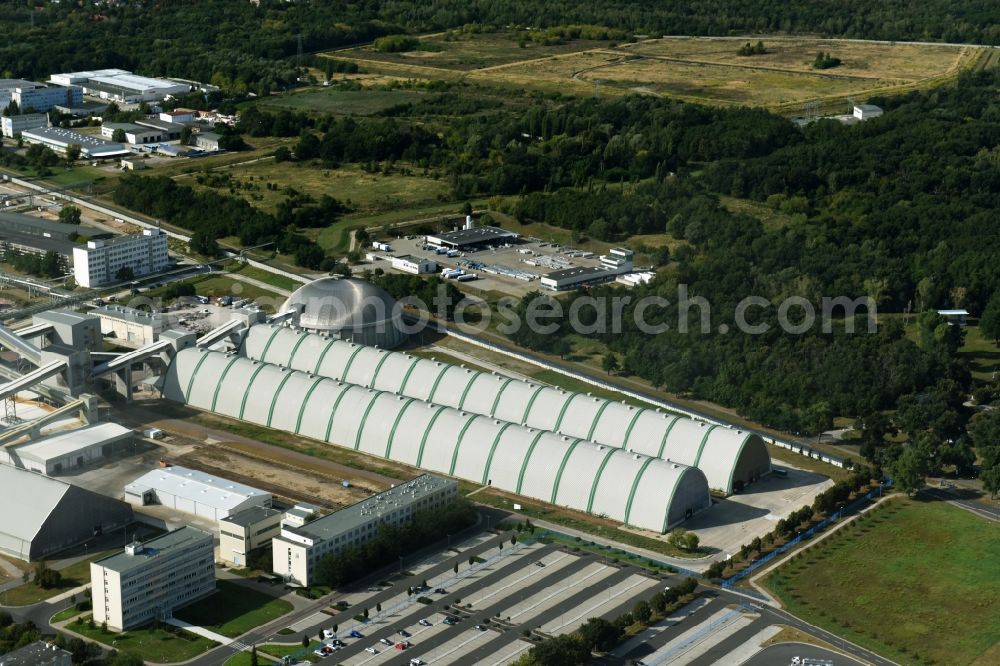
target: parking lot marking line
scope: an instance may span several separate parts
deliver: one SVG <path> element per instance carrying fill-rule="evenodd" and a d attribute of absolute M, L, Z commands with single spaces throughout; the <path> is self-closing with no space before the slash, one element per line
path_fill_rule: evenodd
<path fill-rule="evenodd" d="M 552 598 L 573 589 L 599 575 L 609 576 L 613 567 L 601 564 L 596 569 L 585 576 L 574 581 L 540 598 L 529 606 L 511 614 L 502 613 L 502 615 L 506 615 L 513 620 L 531 611 Z M 543 593 L 538 593 L 528 600 L 529 601 Z"/>
<path fill-rule="evenodd" d="M 514 644 L 516 648 L 513 652 L 508 652 L 495 661 L 489 664 L 489 666 L 503 666 L 513 662 L 520 655 L 531 648 L 534 645 L 518 639 Z M 501 652 L 499 650 L 488 658 L 494 658 Z"/>
<path fill-rule="evenodd" d="M 720 610 L 709 618 L 677 637 L 643 660 L 648 666 L 656 666 L 663 663 L 669 663 L 673 666 L 683 666 L 703 654 L 713 645 L 753 622 L 744 616 L 739 609 Z"/>
<path fill-rule="evenodd" d="M 557 632 L 574 623 L 591 613 L 602 606 L 608 605 L 626 595 L 638 586 L 653 587 L 658 582 L 637 574 L 635 576 L 636 580 L 622 590 L 616 592 L 607 599 L 602 599 L 582 611 L 567 621 L 558 625 L 548 624 L 544 630 L 548 633 Z"/>
<path fill-rule="evenodd" d="M 482 596 L 470 598 L 468 602 L 473 605 L 480 604 L 484 601 L 534 576 L 544 573 L 550 575 L 577 560 L 578 558 L 566 554 L 562 554 L 557 559 L 549 563 L 544 567 L 535 567 L 535 570 L 528 573 L 496 589 L 492 589 L 499 583 L 502 583 L 506 578 L 482 590 L 482 592 L 488 592 Z M 564 564 L 558 564 L 569 558 L 573 558 Z"/>

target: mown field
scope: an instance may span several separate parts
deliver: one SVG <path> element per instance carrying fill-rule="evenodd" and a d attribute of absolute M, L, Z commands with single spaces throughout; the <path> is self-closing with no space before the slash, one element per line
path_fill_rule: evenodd
<path fill-rule="evenodd" d="M 609 45 L 607 41 L 575 40 L 561 44 L 543 45 L 528 41 L 521 46 L 513 33 L 462 34 L 452 41 L 439 34 L 422 38 L 420 50 L 398 53 L 382 53 L 370 46 L 363 47 L 349 51 L 350 57 L 391 64 L 438 68 L 451 70 L 470 71 L 504 65 L 529 59 L 541 58 Z M 330 55 L 340 57 L 343 51 Z"/>
<path fill-rule="evenodd" d="M 244 197 L 254 206 L 272 212 L 287 196 L 284 188 L 292 187 L 317 199 L 325 194 L 344 202 L 354 214 L 367 215 L 405 208 L 411 208 L 447 201 L 450 189 L 446 180 L 402 173 L 397 170 L 387 175 L 378 172 L 370 173 L 356 166 L 347 165 L 339 168 L 329 169 L 314 165 L 295 163 L 277 163 L 271 158 L 214 169 L 216 174 L 228 174 L 233 184 L 233 194 Z M 268 189 L 268 184 L 277 185 L 277 190 Z"/>
<path fill-rule="evenodd" d="M 985 664 L 984 656 L 1000 639 L 1000 616 L 995 612 L 1000 602 L 1000 576 L 996 567 L 1000 559 L 1000 526 L 942 502 L 898 498 L 867 514 L 819 545 L 800 554 L 768 576 L 764 582 L 794 614 L 902 664 Z"/>
<path fill-rule="evenodd" d="M 664 38 L 619 45 L 579 41 L 552 47 L 502 48 L 505 36 L 486 36 L 459 42 L 427 40 L 432 49 L 388 54 L 365 48 L 337 52 L 335 57 L 355 61 L 365 70 L 391 76 L 433 80 L 461 78 L 470 82 L 574 94 L 651 94 L 710 104 L 763 106 L 790 113 L 803 111 L 808 103 L 819 102 L 824 112 L 845 111 L 848 98 L 862 101 L 874 95 L 893 94 L 948 81 L 964 69 L 975 67 L 992 56 L 987 50 L 970 47 L 857 42 L 800 38 L 763 38 L 767 53 L 743 58 L 736 51 L 748 38 Z M 824 70 L 813 69 L 813 61 L 820 50 L 842 60 L 841 66 Z"/>

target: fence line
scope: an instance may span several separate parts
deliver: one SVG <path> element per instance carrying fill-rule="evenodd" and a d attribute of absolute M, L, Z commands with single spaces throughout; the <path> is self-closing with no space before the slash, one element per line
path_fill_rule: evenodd
<path fill-rule="evenodd" d="M 837 511 L 780 547 L 758 558 L 738 573 L 722 582 L 722 588 L 732 588 L 736 583 L 752 573 L 759 568 L 800 543 L 816 534 L 846 515 L 854 513 L 857 509 L 871 501 L 877 496 L 881 496 L 884 489 L 892 486 L 892 480 L 888 479 L 876 488 Z"/>

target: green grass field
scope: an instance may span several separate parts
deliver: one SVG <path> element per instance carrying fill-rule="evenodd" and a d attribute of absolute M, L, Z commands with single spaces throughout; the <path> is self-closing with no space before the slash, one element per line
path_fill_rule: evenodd
<path fill-rule="evenodd" d="M 902 664 L 971 664 L 1000 640 L 1000 568 L 1000 526 L 945 503 L 901 498 L 891 501 L 851 524 L 819 545 L 792 559 L 766 578 L 765 583 L 794 614 Z"/>
<path fill-rule="evenodd" d="M 400 173 L 398 164 L 395 172 L 387 175 L 366 172 L 357 166 L 348 166 L 332 169 L 309 163 L 275 163 L 271 158 L 259 161 L 217 168 L 216 173 L 228 174 L 236 186 L 234 192 L 256 207 L 273 212 L 287 196 L 284 187 L 292 187 L 317 199 L 324 195 L 332 196 L 349 206 L 354 215 L 365 215 L 401 209 L 409 210 L 423 205 L 440 203 L 450 198 L 450 187 L 447 180 L 420 175 L 419 170 L 413 167 L 413 174 Z M 279 190 L 267 190 L 269 184 L 278 184 Z M 202 188 L 190 181 L 186 184 Z M 215 190 L 225 192 L 227 187 Z"/>
<path fill-rule="evenodd" d="M 528 59 L 543 58 L 608 45 L 609 42 L 574 40 L 562 44 L 542 45 L 527 41 L 523 47 L 519 46 L 517 35 L 511 32 L 460 35 L 454 40 L 445 39 L 444 35 L 427 36 L 421 39 L 422 49 L 399 53 L 382 53 L 370 46 L 362 47 L 345 52 L 336 52 L 330 55 L 335 58 L 371 60 L 384 63 L 461 71 L 468 71 L 505 65 Z"/>
<path fill-rule="evenodd" d="M 978 326 L 968 326 L 966 330 L 965 341 L 959 352 L 969 363 L 974 378 L 984 382 L 990 381 L 996 372 L 1000 372 L 1000 349 L 993 340 L 984 339 Z"/>
<path fill-rule="evenodd" d="M 256 103 L 260 109 L 286 109 L 302 112 L 312 112 L 345 115 L 371 115 L 397 105 L 418 101 L 426 94 L 417 91 L 401 90 L 339 90 L 334 88 L 312 89 L 301 92 L 269 97 Z"/>
<path fill-rule="evenodd" d="M 294 609 L 289 602 L 272 597 L 232 581 L 218 580 L 216 593 L 176 612 L 175 616 L 194 625 L 202 626 L 225 636 L 234 638 L 280 617 Z"/>
<path fill-rule="evenodd" d="M 172 663 L 191 660 L 219 644 L 215 642 L 175 628 L 165 629 L 157 629 L 150 626 L 130 630 L 119 634 L 109 631 L 103 631 L 98 625 L 92 629 L 85 623 L 72 623 L 66 628 L 91 640 L 99 642 L 110 647 L 114 643 L 115 649 L 124 652 L 130 652 L 140 655 L 145 661 L 161 663 Z"/>
<path fill-rule="evenodd" d="M 810 38 L 764 37 L 767 54 L 742 58 L 735 52 L 747 38 L 679 38 L 647 39 L 617 46 L 607 43 L 578 41 L 550 47 L 517 48 L 508 34 L 500 33 L 450 43 L 437 37 L 424 40 L 428 48 L 406 53 L 380 53 L 369 47 L 337 52 L 335 58 L 355 61 L 365 71 L 403 79 L 460 80 L 484 85 L 588 96 L 605 91 L 609 94 L 649 94 L 708 104 L 764 106 L 792 115 L 801 114 L 811 102 L 818 102 L 824 113 L 844 113 L 848 98 L 866 99 L 874 95 L 897 94 L 949 82 L 965 69 L 979 67 L 992 56 L 986 49 L 943 45 L 878 44 Z M 820 49 L 842 59 L 841 66 L 828 70 L 815 70 L 811 63 Z"/>

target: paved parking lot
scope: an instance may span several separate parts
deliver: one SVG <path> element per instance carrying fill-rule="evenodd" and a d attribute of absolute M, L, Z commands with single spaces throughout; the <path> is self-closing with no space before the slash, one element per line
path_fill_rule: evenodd
<path fill-rule="evenodd" d="M 312 636 L 337 624 L 337 635 L 346 645 L 331 656 L 330 661 L 351 666 L 405 665 L 415 657 L 432 664 L 462 664 L 508 663 L 533 645 L 522 636 L 525 629 L 557 634 L 571 632 L 592 616 L 616 617 L 633 606 L 639 597 L 649 597 L 658 586 L 671 584 L 632 567 L 612 564 L 592 554 L 571 552 L 553 544 L 534 543 L 510 545 L 509 535 L 497 536 L 489 533 L 460 544 L 457 553 L 438 554 L 408 569 L 412 576 L 395 581 L 391 587 L 377 591 L 356 592 L 342 597 L 352 608 L 332 616 L 319 612 L 297 621 L 291 629 Z M 406 587 L 420 584 L 426 579 L 428 589 L 410 596 Z M 361 623 L 352 618 L 367 607 L 370 620 Z M 399 650 L 393 644 L 403 640 L 409 641 L 409 647 Z M 470 553 L 483 561 L 468 566 Z M 360 632 L 364 638 L 350 638 L 352 629 Z"/>
<path fill-rule="evenodd" d="M 542 288 L 537 278 L 556 269 L 573 267 L 591 267 L 600 265 L 599 255 L 583 256 L 573 256 L 575 248 L 564 247 L 536 241 L 523 242 L 509 247 L 501 247 L 463 253 L 457 257 L 435 254 L 434 250 L 425 250 L 424 236 L 418 236 L 411 239 L 402 238 L 391 241 L 392 252 L 386 253 L 365 249 L 378 256 L 410 254 L 415 256 L 431 258 L 438 263 L 439 269 L 450 268 L 461 268 L 480 277 L 476 280 L 464 283 L 468 287 L 485 291 L 498 291 L 517 297 Z M 534 278 L 529 280 L 503 274 L 489 273 L 486 266 L 500 266 Z M 377 260 L 371 265 L 392 271 L 388 260 Z"/>

